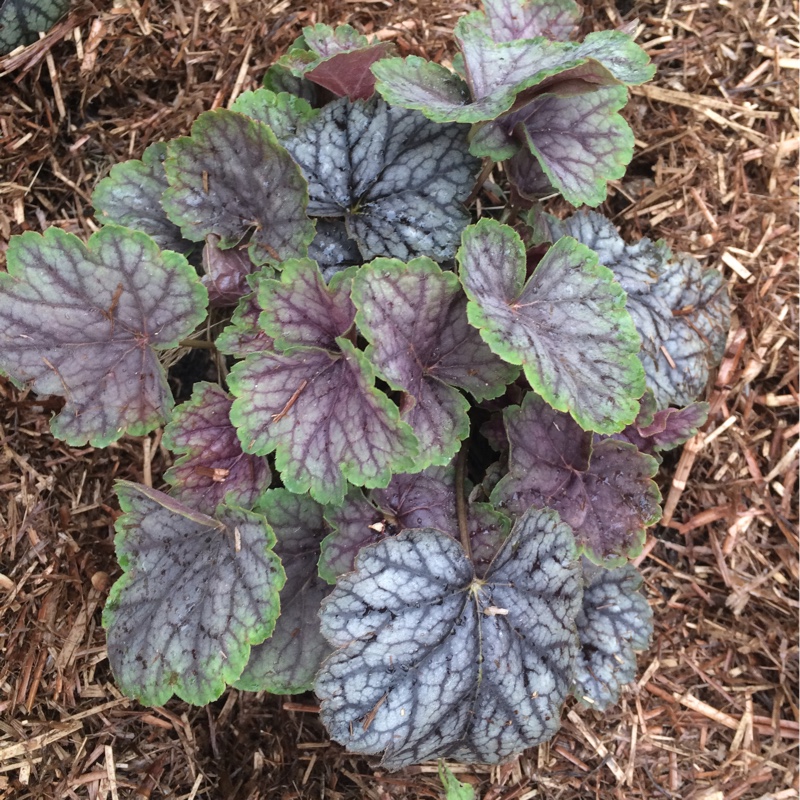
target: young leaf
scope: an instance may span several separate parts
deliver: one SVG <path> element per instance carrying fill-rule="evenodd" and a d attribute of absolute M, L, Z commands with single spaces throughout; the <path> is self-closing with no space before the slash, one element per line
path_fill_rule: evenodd
<path fill-rule="evenodd" d="M 318 105 L 319 88 L 315 84 L 303 77 L 297 77 L 286 67 L 276 63 L 269 67 L 262 80 L 263 87 L 276 94 L 284 92 L 303 99 L 313 107 Z"/>
<path fill-rule="evenodd" d="M 504 165 L 512 191 L 512 196 L 526 200 L 535 200 L 553 194 L 555 190 L 543 170 L 540 163 L 532 153 L 526 148 L 521 148 L 513 157 L 506 161 Z"/>
<path fill-rule="evenodd" d="M 324 24 L 317 24 L 303 29 L 303 43 L 307 49 L 292 47 L 288 54 L 279 60 L 278 64 L 287 68 L 296 76 L 304 76 L 327 89 L 339 97 L 347 96 L 352 100 L 370 98 L 374 92 L 375 79 L 370 70 L 370 66 L 393 51 L 394 47 L 390 42 L 376 42 L 372 44 L 362 35 L 349 25 L 341 25 L 334 29 Z"/>
<path fill-rule="evenodd" d="M 575 696 L 585 704 L 602 711 L 618 701 L 621 687 L 633 680 L 636 672 L 636 661 L 634 650 L 645 650 L 649 648 L 653 630 L 652 611 L 645 597 L 639 592 L 642 582 L 641 574 L 630 564 L 617 569 L 607 570 L 584 563 L 585 582 L 583 604 L 577 618 L 580 647 L 575 664 Z"/>
<path fill-rule="evenodd" d="M 611 439 L 592 444 L 592 434 L 581 430 L 568 416 L 552 409 L 540 398 L 531 393 L 525 397 L 521 406 L 507 409 L 505 413 L 506 427 L 511 448 L 508 473 L 493 490 L 491 500 L 495 507 L 513 515 L 521 515 L 529 506 L 554 508 L 572 529 L 581 550 L 594 562 L 606 567 L 617 566 L 640 552 L 645 538 L 645 528 L 659 520 L 661 495 L 652 478 L 657 470 L 658 462 L 629 444 Z"/>
<path fill-rule="evenodd" d="M 163 195 L 162 204 L 170 219 L 181 227 L 184 236 L 194 241 L 202 241 L 209 233 L 219 236 L 221 249 L 228 249 L 249 238 L 249 255 L 254 264 L 277 264 L 289 258 L 304 256 L 315 232 L 313 224 L 305 215 L 308 198 L 306 184 L 296 165 L 268 126 L 237 112 L 221 109 L 202 113 L 192 126 L 191 136 L 175 139 L 170 144 L 165 165 L 169 187 Z"/>
<path fill-rule="evenodd" d="M 102 224 L 114 223 L 147 233 L 162 248 L 186 254 L 194 248 L 194 243 L 183 238 L 179 227 L 169 220 L 161 205 L 161 198 L 168 185 L 163 162 L 167 154 L 167 143 L 159 142 L 146 147 L 141 160 L 130 160 L 114 165 L 109 175 L 98 183 L 92 195 L 92 202 L 97 220 Z"/>
<path fill-rule="evenodd" d="M 28 384 L 37 393 L 65 396 L 65 408 L 50 422 L 53 435 L 73 445 L 107 446 L 125 433 L 142 436 L 165 422 L 174 403 L 156 351 L 175 347 L 204 319 L 207 294 L 185 257 L 170 251 L 161 252 L 151 238 L 142 233 L 110 224 L 92 235 L 87 244 L 57 228 L 50 228 L 42 235 L 31 232 L 12 238 L 7 251 L 8 273 L 0 273 L 0 370 L 18 384 Z"/>
<path fill-rule="evenodd" d="M 580 20 L 582 8 L 573 0 L 484 0 L 483 4 L 492 39 L 496 42 L 503 42 L 544 36 L 549 39 L 566 41 Z"/>
<path fill-rule="evenodd" d="M 381 376 L 395 389 L 406 392 L 400 416 L 411 426 L 420 443 L 422 462 L 417 466 L 446 465 L 469 433 L 468 402 L 458 389 L 468 390 L 479 400 L 498 397 L 516 377 L 518 371 L 493 354 L 467 319 L 466 300 L 456 276 L 450 272 L 443 272 L 431 259 L 419 258 L 405 264 L 397 260 L 377 259 L 357 272 L 353 284 L 353 301 L 358 309 L 356 321 L 360 331 L 371 344 L 366 354 Z"/>
<path fill-rule="evenodd" d="M 276 451 L 276 466 L 287 489 L 299 493 L 308 492 L 320 503 L 340 504 L 344 498 L 347 481 L 360 486 L 386 486 L 393 472 L 414 470 L 418 448 L 417 441 L 407 424 L 400 420 L 397 408 L 386 396 L 374 387 L 374 373 L 363 355 L 346 340 L 340 338 L 335 341 L 340 352 L 308 347 L 295 347 L 281 354 L 268 352 L 251 355 L 234 367 L 229 377 L 229 386 L 236 397 L 231 414 L 245 451 L 263 455 Z"/>
<path fill-rule="evenodd" d="M 326 106 L 320 115 L 301 128 L 296 136 L 285 144 L 308 181 L 310 197 L 308 212 L 311 216 L 344 217 L 350 236 L 355 239 L 364 258 L 387 256 L 407 260 L 418 255 L 426 255 L 440 262 L 453 256 L 461 232 L 469 219 L 462 204 L 469 194 L 480 165 L 468 152 L 465 127 L 457 125 L 435 125 L 419 114 L 390 107 L 380 100 L 351 102 L 343 98 Z"/>
<path fill-rule="evenodd" d="M 440 780 L 445 791 L 445 800 L 476 800 L 475 790 L 469 783 L 465 783 L 458 780 L 444 762 L 440 760 L 438 768 L 438 772 Z"/>
<path fill-rule="evenodd" d="M 353 751 L 366 754 L 383 753 L 381 765 L 392 770 L 441 756 L 461 761 L 495 763 L 551 737 L 558 728 L 560 709 L 569 688 L 577 642 L 573 624 L 581 603 L 580 570 L 570 529 L 551 511 L 530 510 L 518 522 L 483 579 L 479 579 L 457 540 L 433 529 L 413 529 L 364 549 L 356 559 L 356 571 L 343 577 L 321 608 L 322 632 L 337 650 L 325 661 L 316 683 L 322 718 L 332 737 Z"/>
<path fill-rule="evenodd" d="M 253 270 L 253 265 L 246 253 L 236 248 L 225 250 L 218 248 L 219 238 L 211 233 L 206 239 L 202 256 L 204 274 L 201 280 L 209 293 L 209 304 L 214 307 L 225 307 L 236 306 L 243 297 L 251 292 L 247 278 Z"/>
<path fill-rule="evenodd" d="M 220 352 L 242 358 L 251 353 L 257 353 L 274 349 L 274 340 L 267 335 L 259 323 L 259 318 L 263 310 L 258 302 L 258 288 L 261 282 L 272 278 L 273 272 L 270 268 L 264 268 L 261 272 L 248 276 L 248 282 L 253 291 L 240 300 L 231 319 L 231 324 L 222 331 L 215 341 L 215 345 Z"/>
<path fill-rule="evenodd" d="M 163 443 L 166 448 L 181 456 L 163 477 L 173 488 L 171 493 L 176 499 L 205 514 L 212 514 L 222 501 L 249 509 L 271 482 L 271 473 L 265 458 L 244 454 L 229 416 L 232 400 L 224 390 L 215 384 L 201 382 L 195 385 L 191 400 L 178 407 L 164 431 Z"/>
<path fill-rule="evenodd" d="M 655 411 L 655 397 L 649 389 L 643 397 L 642 408 L 635 422 L 618 434 L 614 434 L 613 438 L 629 442 L 637 447 L 640 451 L 650 454 L 670 450 L 684 443 L 697 433 L 698 429 L 707 421 L 709 405 L 703 402 L 695 402 L 684 408 L 670 408 Z"/>
<path fill-rule="evenodd" d="M 569 412 L 582 428 L 608 433 L 617 432 L 636 418 L 638 399 L 644 392 L 644 372 L 638 358 L 639 338 L 625 306 L 625 294 L 608 269 L 599 265 L 593 252 L 570 237 L 563 237 L 550 249 L 526 283 L 526 256 L 523 242 L 513 229 L 488 218 L 465 230 L 458 256 L 461 279 L 469 300 L 467 316 L 493 351 L 510 363 L 521 364 L 532 387 L 554 408 Z"/>
<path fill-rule="evenodd" d="M 611 270 L 627 294 L 627 305 L 642 340 L 641 360 L 644 366 L 648 387 L 653 390 L 658 408 L 664 409 L 670 405 L 686 406 L 700 394 L 708 382 L 709 371 L 722 357 L 730 321 L 730 303 L 722 276 L 717 271 L 705 269 L 691 256 L 674 255 L 663 242 L 654 243 L 645 238 L 632 245 L 626 244 L 609 220 L 593 212 L 578 212 L 563 222 L 535 208 L 527 220 L 534 229 L 534 242 L 555 241 L 563 235 L 572 236 L 596 252 L 600 262 Z"/>
<path fill-rule="evenodd" d="M 242 113 L 269 126 L 277 138 L 281 142 L 295 134 L 298 127 L 312 119 L 319 112 L 314 110 L 307 101 L 286 92 L 275 93 L 265 88 L 242 93 L 233 103 L 230 110 Z"/>
<path fill-rule="evenodd" d="M 549 182 L 573 205 L 587 204 L 595 207 L 605 199 L 608 181 L 622 177 L 633 155 L 634 136 L 630 127 L 618 112 L 627 102 L 628 94 L 625 86 L 608 86 L 586 93 L 571 95 L 552 93 L 540 95 L 525 106 L 523 110 L 513 113 L 508 125 L 519 125 L 528 148 L 538 161 Z"/>
<path fill-rule="evenodd" d="M 317 562 L 325 529 L 321 506 L 306 496 L 291 493 L 284 489 L 274 489 L 265 493 L 256 505 L 255 511 L 264 515 L 276 535 L 275 553 L 279 556 L 286 574 L 286 582 L 280 594 L 281 613 L 270 638 L 252 648 L 250 659 L 234 687 L 248 691 L 266 691 L 278 694 L 292 694 L 310 690 L 323 659 L 330 653 L 330 647 L 321 633 L 318 613 L 321 602 L 332 588 L 317 575 Z"/>
<path fill-rule="evenodd" d="M 278 594 L 285 580 L 279 558 L 271 551 L 276 537 L 261 516 L 234 507 L 220 506 L 214 518 L 196 512 L 159 491 L 120 480 L 116 488 L 123 514 L 117 521 L 115 544 L 123 575 L 113 586 L 102 616 L 107 633 L 109 661 L 121 690 L 146 705 L 162 706 L 173 694 L 188 702 L 201 706 L 219 697 L 227 684 L 237 679 L 246 665 L 252 647 L 271 634 L 279 613 Z"/>

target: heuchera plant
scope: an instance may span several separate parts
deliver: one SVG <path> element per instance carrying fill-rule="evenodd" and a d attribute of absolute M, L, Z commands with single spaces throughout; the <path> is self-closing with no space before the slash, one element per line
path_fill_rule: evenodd
<path fill-rule="evenodd" d="M 651 614 L 631 560 L 660 514 L 656 474 L 661 453 L 686 441 L 704 423 L 709 407 L 696 401 L 723 349 L 730 307 L 719 273 L 647 239 L 626 245 L 608 219 L 585 209 L 561 220 L 533 201 L 559 193 L 572 204 L 599 205 L 632 156 L 633 135 L 620 113 L 629 86 L 651 78 L 649 60 L 625 30 L 574 38 L 579 8 L 572 0 L 486 0 L 485 7 L 458 20 L 454 71 L 414 56 L 402 59 L 348 27 L 313 26 L 266 75 L 265 86 L 197 119 L 188 137 L 149 146 L 142 159 L 115 166 L 93 194 L 99 229 L 86 243 L 57 228 L 15 237 L 8 248 L 8 273 L 0 275 L 0 368 L 18 384 L 65 398 L 52 432 L 72 445 L 103 445 L 165 426 L 163 443 L 175 454 L 166 492 L 120 481 L 116 547 L 122 572 L 105 607 L 109 660 L 121 689 L 146 704 L 162 704 L 173 695 L 199 705 L 216 699 L 227 686 L 286 694 L 315 689 L 331 737 L 393 769 L 436 757 L 495 763 L 553 736 L 567 695 L 600 710 L 617 700 L 652 632 Z M 209 330 L 230 371 L 220 384 L 198 383 L 190 400 L 174 410 L 162 357 Z M 494 160 L 511 203 L 474 222 L 464 202 L 476 194 Z"/>

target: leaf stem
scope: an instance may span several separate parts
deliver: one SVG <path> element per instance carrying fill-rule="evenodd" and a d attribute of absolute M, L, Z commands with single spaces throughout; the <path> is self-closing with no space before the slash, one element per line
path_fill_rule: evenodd
<path fill-rule="evenodd" d="M 483 168 L 469 196 L 465 202 L 465 206 L 468 207 L 474 202 L 490 175 L 495 165 L 495 164 L 491 159 L 487 158 Z"/>
<path fill-rule="evenodd" d="M 466 483 L 466 468 L 468 448 L 468 441 L 464 441 L 457 457 L 455 483 L 456 481 L 456 506 L 458 525 L 461 543 L 470 561 L 472 561 L 472 554 L 467 517 L 467 505 L 465 493 Z"/>

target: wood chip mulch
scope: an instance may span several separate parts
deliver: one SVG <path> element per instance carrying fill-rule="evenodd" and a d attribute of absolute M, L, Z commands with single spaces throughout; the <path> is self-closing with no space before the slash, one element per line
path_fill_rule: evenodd
<path fill-rule="evenodd" d="M 636 133 L 637 151 L 626 178 L 614 186 L 604 207 L 628 237 L 661 238 L 726 275 L 736 307 L 726 354 L 707 395 L 713 409 L 705 429 L 663 464 L 661 479 L 666 517 L 652 532 L 640 561 L 656 620 L 654 647 L 639 658 L 639 677 L 616 707 L 602 715 L 568 703 L 561 732 L 551 741 L 500 767 L 452 767 L 487 800 L 673 798 L 684 800 L 787 800 L 798 797 L 798 414 L 798 32 L 797 6 L 787 0 L 707 0 L 689 3 L 588 0 L 586 31 L 639 20 L 638 38 L 659 68 L 654 82 L 636 89 L 626 113 Z M 278 697 L 229 692 L 205 709 L 173 701 L 164 708 L 143 708 L 120 695 L 109 672 L 99 614 L 117 570 L 113 551 L 114 479 L 159 481 L 169 463 L 158 436 L 125 439 L 106 449 L 72 448 L 52 439 L 47 425 L 54 403 L 0 384 L 0 797 L 251 800 L 441 798 L 435 764 L 389 774 L 331 744 L 314 713 L 314 696 Z M 69 16 L 36 44 L 0 60 L 0 269 L 10 235 L 55 224 L 83 236 L 95 230 L 90 200 L 93 188 L 117 161 L 140 155 L 146 144 L 185 133 L 201 110 L 227 106 L 243 91 L 256 87 L 266 68 L 308 23 L 348 23 L 397 44 L 399 50 L 445 61 L 452 56 L 449 34 L 457 18 L 475 5 L 441 0 L 337 0 L 328 3 L 198 0 L 78 0 Z"/>

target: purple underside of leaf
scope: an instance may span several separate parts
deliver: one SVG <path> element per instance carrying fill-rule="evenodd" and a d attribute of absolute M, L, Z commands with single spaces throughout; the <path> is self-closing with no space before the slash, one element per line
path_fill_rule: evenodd
<path fill-rule="evenodd" d="M 155 350 L 175 347 L 181 339 L 191 334 L 204 317 L 207 294 L 184 257 L 169 251 L 161 252 L 151 238 L 142 233 L 108 224 L 90 238 L 87 244 L 55 227 L 43 235 L 28 233 L 12 238 L 7 252 L 9 274 L 0 274 L 0 370 L 20 384 L 28 384 L 36 393 L 65 396 L 66 407 L 51 421 L 53 433 L 71 444 L 105 446 L 126 432 L 141 436 L 164 423 L 174 403 Z"/>
<path fill-rule="evenodd" d="M 392 472 L 415 469 L 418 445 L 410 428 L 400 420 L 398 411 L 388 398 L 374 387 L 374 376 L 366 360 L 347 340 L 337 339 L 338 353 L 316 348 L 298 347 L 282 353 L 264 353 L 251 355 L 234 367 L 229 377 L 229 386 L 236 397 L 231 414 L 245 451 L 263 455 L 276 450 L 276 464 L 285 486 L 295 492 L 309 492 L 320 503 L 341 503 L 348 483 L 371 487 L 388 485 Z"/>
<path fill-rule="evenodd" d="M 201 280 L 208 290 L 210 305 L 216 307 L 228 307 L 237 305 L 240 299 L 250 293 L 250 288 L 246 278 L 254 268 L 246 252 L 234 248 L 227 250 L 222 250 L 218 247 L 219 237 L 212 235 L 208 235 L 203 250 L 203 264 L 204 274 Z"/>
<path fill-rule="evenodd" d="M 511 408 L 505 412 L 506 427 L 511 446 L 509 472 L 494 489 L 491 498 L 494 505 L 510 514 L 518 515 L 530 506 L 554 508 L 572 528 L 579 544 L 589 558 L 604 566 L 614 566 L 638 554 L 644 542 L 645 528 L 655 523 L 660 516 L 660 494 L 652 478 L 658 467 L 656 460 L 639 452 L 632 445 L 610 439 L 601 441 L 592 446 L 592 434 L 581 430 L 567 415 L 557 412 L 534 394 L 528 394 L 520 407 Z"/>
<path fill-rule="evenodd" d="M 353 299 L 358 309 L 357 326 L 371 344 L 366 356 L 391 386 L 406 393 L 401 415 L 411 426 L 420 442 L 423 466 L 448 463 L 469 431 L 468 403 L 457 388 L 468 390 L 479 400 L 499 396 L 519 372 L 494 355 L 467 320 L 466 299 L 454 274 L 443 271 L 430 259 L 416 259 L 407 264 L 396 260 L 378 259 L 357 271 L 353 286 Z"/>
<path fill-rule="evenodd" d="M 219 697 L 227 684 L 237 679 L 246 665 L 252 645 L 263 641 L 272 631 L 279 613 L 278 596 L 286 578 L 279 559 L 271 550 L 276 538 L 263 517 L 240 509 L 221 505 L 212 519 L 155 490 L 122 481 L 116 485 L 123 514 L 117 521 L 115 543 L 123 575 L 113 586 L 102 615 L 107 633 L 109 660 L 120 688 L 145 704 L 162 705 L 174 694 L 191 703 L 202 705 Z"/>
<path fill-rule="evenodd" d="M 420 114 L 400 108 L 391 108 L 380 99 L 351 103 L 346 97 L 325 106 L 320 115 L 298 130 L 298 135 L 285 143 L 308 181 L 310 198 L 308 213 L 314 216 L 344 218 L 349 236 L 356 241 L 363 257 L 390 256 L 406 260 L 418 255 L 426 255 L 439 261 L 452 257 L 460 234 L 469 219 L 462 204 L 471 190 L 480 163 L 468 153 L 465 125 L 435 125 Z"/>
<path fill-rule="evenodd" d="M 511 228 L 488 218 L 465 230 L 458 256 L 461 280 L 469 300 L 467 315 L 491 349 L 509 363 L 521 364 L 532 387 L 554 407 L 570 413 L 583 428 L 607 433 L 618 432 L 635 419 L 639 400 L 644 391 L 644 372 L 637 356 L 641 343 L 625 304 L 625 295 L 610 271 L 599 265 L 593 252 L 570 237 L 563 237 L 549 250 L 526 283 L 526 251 L 518 234 Z"/>
<path fill-rule="evenodd" d="M 164 432 L 164 446 L 181 456 L 164 476 L 173 488 L 171 494 L 183 502 L 210 515 L 223 500 L 248 509 L 269 485 L 272 476 L 265 458 L 244 454 L 229 416 L 232 400 L 224 390 L 214 384 L 200 383 L 195 386 L 191 400 L 178 407 Z"/>
<path fill-rule="evenodd" d="M 618 434 L 614 434 L 614 438 L 629 442 L 637 447 L 640 451 L 651 454 L 660 451 L 670 450 L 684 443 L 697 433 L 698 429 L 707 421 L 709 405 L 703 402 L 696 402 L 682 409 L 672 408 L 656 411 L 648 425 L 635 423 Z"/>
<path fill-rule="evenodd" d="M 264 310 L 260 318 L 261 327 L 274 339 L 276 348 L 280 350 L 295 346 L 306 346 L 336 349 L 336 337 L 343 336 L 351 327 L 355 317 L 355 309 L 350 299 L 350 286 L 354 270 L 338 273 L 326 284 L 316 263 L 308 258 L 283 262 L 280 280 L 268 280 L 261 282 L 258 292 L 259 304 Z"/>
<path fill-rule="evenodd" d="M 280 558 L 286 573 L 286 583 L 280 594 L 281 613 L 271 637 L 252 649 L 250 659 L 235 688 L 253 691 L 267 691 L 280 694 L 298 693 L 310 689 L 323 659 L 331 650 L 321 633 L 318 614 L 321 601 L 332 588 L 318 576 L 317 567 L 321 542 L 326 532 L 321 506 L 307 496 L 294 494 L 284 489 L 266 491 L 254 509 L 265 516 L 276 536 L 275 552 Z"/>
<path fill-rule="evenodd" d="M 513 116 L 522 136 L 550 182 L 573 205 L 587 204 L 595 206 L 605 199 L 608 181 L 622 177 L 633 154 L 633 133 L 623 118 L 617 112 L 627 103 L 627 89 L 623 86 L 611 86 L 583 94 L 565 97 L 549 94 L 538 97 L 523 110 Z"/>
<path fill-rule="evenodd" d="M 530 39 L 541 35 L 551 39 L 566 41 L 574 30 L 581 17 L 581 7 L 572 0 L 484 0 L 483 4 L 493 39 L 497 42 L 510 41 L 520 39 Z"/>
<path fill-rule="evenodd" d="M 325 59 L 306 73 L 306 77 L 329 90 L 339 97 L 346 96 L 353 100 L 361 99 L 366 100 L 375 93 L 375 78 L 371 71 L 372 65 L 389 54 L 393 48 L 390 43 L 380 43 L 349 52 L 335 54 Z"/>
<path fill-rule="evenodd" d="M 289 258 L 304 256 L 314 233 L 314 226 L 305 213 L 308 200 L 306 184 L 296 165 L 268 126 L 237 112 L 222 109 L 201 114 L 192 126 L 192 135 L 171 141 L 165 166 L 170 187 L 165 193 L 162 201 L 169 218 L 179 225 L 187 238 L 200 242 L 211 233 L 220 237 L 219 246 L 224 250 L 248 240 L 250 257 L 254 264 L 279 263 Z"/>
<path fill-rule="evenodd" d="M 115 223 L 141 231 L 151 236 L 162 249 L 185 253 L 193 248 L 193 244 L 182 237 L 180 228 L 169 220 L 161 205 L 161 198 L 168 185 L 163 164 L 167 151 L 167 143 L 160 142 L 151 145 L 145 149 L 141 160 L 131 160 L 113 166 L 110 175 L 99 182 L 92 194 L 92 201 L 97 219 L 102 224 Z"/>

